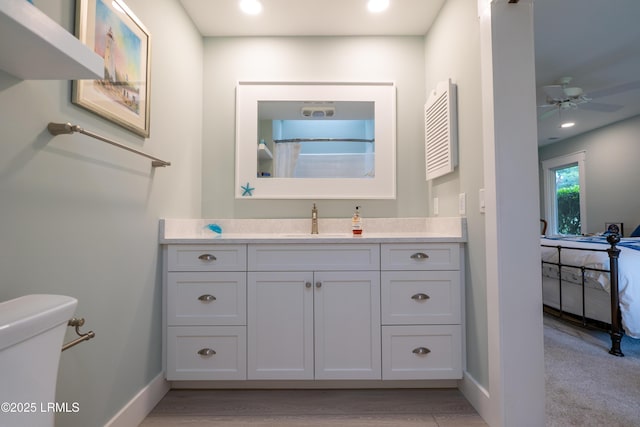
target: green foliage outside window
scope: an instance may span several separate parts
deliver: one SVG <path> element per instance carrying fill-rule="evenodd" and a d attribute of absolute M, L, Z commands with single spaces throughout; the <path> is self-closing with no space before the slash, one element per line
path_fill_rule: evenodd
<path fill-rule="evenodd" d="M 557 199 L 558 225 L 558 233 L 562 234 L 575 235 L 581 234 L 580 211 L 580 189 L 579 185 L 573 185 L 562 188 L 558 188 L 556 193 Z"/>

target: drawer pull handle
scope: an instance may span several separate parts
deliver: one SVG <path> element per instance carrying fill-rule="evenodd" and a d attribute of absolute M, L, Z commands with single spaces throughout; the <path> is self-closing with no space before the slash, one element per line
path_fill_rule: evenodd
<path fill-rule="evenodd" d="M 429 258 L 430 257 L 426 254 L 422 252 L 417 252 L 419 253 L 414 253 L 414 254 L 410 256 L 410 258 L 419 261 L 424 260 Z"/>
<path fill-rule="evenodd" d="M 311 282 L 306 282 L 305 285 L 306 288 L 311 288 L 312 285 Z"/>
<path fill-rule="evenodd" d="M 217 299 L 215 296 L 209 294 L 205 294 L 200 296 L 197 299 L 204 303 L 208 303 Z"/>
<path fill-rule="evenodd" d="M 429 299 L 431 298 L 427 295 L 423 293 L 419 293 L 412 296 L 411 299 L 418 301 L 420 301 Z"/>
<path fill-rule="evenodd" d="M 415 354 L 418 355 L 425 355 L 431 352 L 428 348 L 422 347 L 418 347 L 411 351 Z"/>
<path fill-rule="evenodd" d="M 203 254 L 198 257 L 198 258 L 203 261 L 214 261 L 217 259 L 214 255 L 210 254 Z"/>
<path fill-rule="evenodd" d="M 318 283 L 317 281 L 315 285 L 316 287 L 317 288 L 321 288 L 322 284 L 319 280 Z"/>
<path fill-rule="evenodd" d="M 200 355 L 205 357 L 209 357 L 214 355 L 216 354 L 215 350 L 214 350 L 210 348 L 204 348 L 196 352 Z"/>

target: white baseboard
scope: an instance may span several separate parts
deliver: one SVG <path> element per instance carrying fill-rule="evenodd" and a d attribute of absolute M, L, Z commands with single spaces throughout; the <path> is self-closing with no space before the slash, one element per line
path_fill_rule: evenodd
<path fill-rule="evenodd" d="M 481 417 L 490 425 L 489 421 L 493 418 L 491 413 L 490 396 L 487 390 L 478 383 L 469 373 L 465 371 L 463 378 L 459 383 L 459 388 L 466 398 L 476 410 Z"/>
<path fill-rule="evenodd" d="M 157 376 L 146 386 L 139 392 L 110 420 L 105 425 L 105 427 L 133 427 L 138 426 L 170 389 L 170 383 L 164 379 L 164 373 L 162 372 Z"/>
<path fill-rule="evenodd" d="M 366 389 L 403 388 L 457 388 L 459 380 L 346 380 L 324 380 L 320 381 L 314 380 L 247 380 L 236 381 L 232 380 L 224 381 L 206 381 L 199 380 L 195 381 L 171 381 L 171 389 L 347 389 L 351 388 Z"/>

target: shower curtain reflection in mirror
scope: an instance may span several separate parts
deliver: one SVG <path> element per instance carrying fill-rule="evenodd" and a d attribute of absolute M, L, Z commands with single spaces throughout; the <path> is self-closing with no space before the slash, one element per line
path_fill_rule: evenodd
<path fill-rule="evenodd" d="M 260 120 L 258 132 L 259 139 L 274 147 L 273 178 L 375 178 L 375 122 L 371 103 L 351 103 L 364 110 L 359 117 L 372 117 L 365 119 L 292 119 Z M 335 103 L 336 114 L 341 113 L 345 115 L 343 104 Z M 261 103 L 260 104 L 264 111 L 268 107 L 275 108 L 273 104 Z M 260 163 L 260 155 L 258 161 L 262 169 L 268 169 L 270 164 Z M 261 177 L 269 177 L 271 174 L 257 174 Z M 281 101 L 280 106 L 288 104 Z"/>
<path fill-rule="evenodd" d="M 301 149 L 301 143 L 297 142 L 283 142 L 281 143 L 275 144 L 275 168 L 274 173 L 275 177 L 286 178 L 291 178 L 295 176 L 296 165 L 298 160 Z"/>
<path fill-rule="evenodd" d="M 317 140 L 319 141 L 275 141 L 274 172 L 273 176 L 277 178 L 353 178 L 366 179 L 375 177 L 375 154 L 373 141 L 357 141 L 353 140 L 341 141 Z M 361 145 L 354 150 L 341 151 L 340 147 L 356 146 Z M 258 177 L 270 177 L 269 173 Z M 318 147 L 326 146 L 324 150 Z"/>

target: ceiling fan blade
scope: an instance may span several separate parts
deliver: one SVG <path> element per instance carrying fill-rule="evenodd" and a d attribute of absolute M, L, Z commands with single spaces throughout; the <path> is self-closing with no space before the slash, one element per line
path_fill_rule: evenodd
<path fill-rule="evenodd" d="M 579 104 L 579 108 L 581 109 L 602 112 L 615 112 L 623 108 L 623 105 L 608 104 L 602 103 L 586 102 L 588 103 Z"/>
<path fill-rule="evenodd" d="M 564 90 L 564 87 L 560 85 L 550 85 L 546 86 L 543 86 L 543 89 L 547 96 L 555 100 L 564 100 L 568 98 Z"/>
<path fill-rule="evenodd" d="M 554 108 L 554 109 L 546 111 L 546 112 L 540 114 L 538 117 L 539 120 L 543 120 L 548 118 L 552 116 L 558 112 L 558 108 Z"/>
<path fill-rule="evenodd" d="M 628 91 L 640 89 L 640 80 L 637 80 L 607 88 L 587 93 L 588 97 L 593 99 L 598 98 L 614 95 Z"/>

